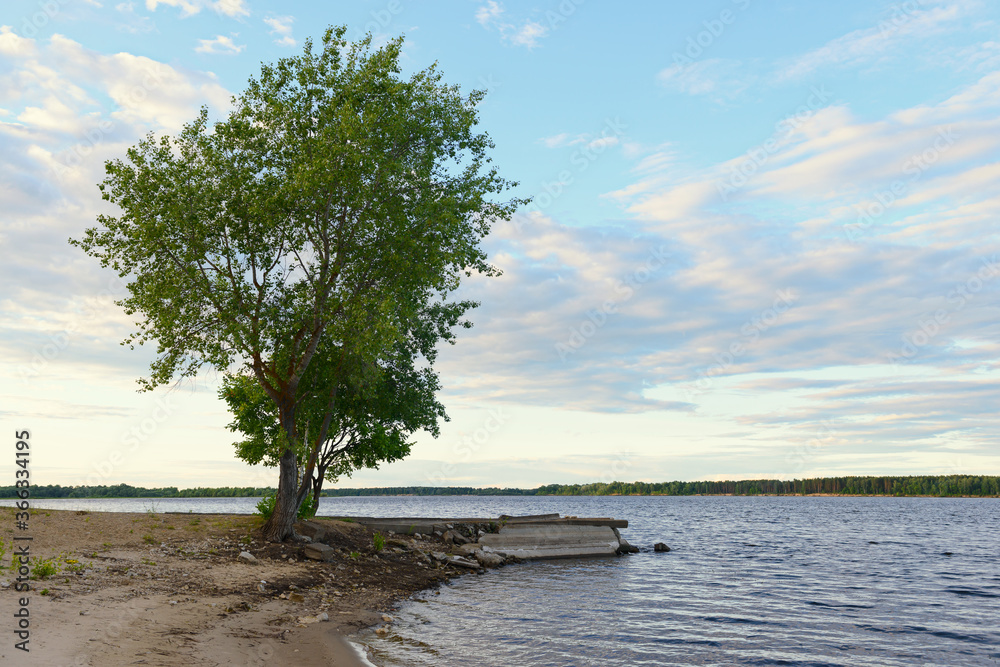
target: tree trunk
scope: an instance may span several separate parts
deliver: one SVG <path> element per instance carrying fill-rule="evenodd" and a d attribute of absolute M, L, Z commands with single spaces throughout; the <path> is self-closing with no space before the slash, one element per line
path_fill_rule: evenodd
<path fill-rule="evenodd" d="M 312 481 L 312 502 L 314 503 L 314 507 L 318 508 L 325 476 L 325 471 L 327 466 L 317 465 L 315 476 Z"/>
<path fill-rule="evenodd" d="M 271 516 L 262 528 L 263 537 L 267 540 L 273 542 L 280 542 L 291 536 L 298 509 L 297 461 L 294 451 L 286 448 L 279 461 L 279 484 L 274 509 Z"/>
<path fill-rule="evenodd" d="M 298 462 L 293 448 L 286 447 L 279 460 L 279 484 L 273 513 L 262 528 L 263 539 L 273 542 L 280 542 L 292 535 L 299 505 Z M 295 419 L 294 410 L 287 403 L 279 408 L 281 422 L 289 443 L 295 443 Z"/>

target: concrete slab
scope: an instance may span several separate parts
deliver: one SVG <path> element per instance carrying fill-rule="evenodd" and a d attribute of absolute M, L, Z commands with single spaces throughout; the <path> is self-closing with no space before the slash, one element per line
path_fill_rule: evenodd
<path fill-rule="evenodd" d="M 501 553 L 527 560 L 577 557 L 616 556 L 620 545 L 619 540 L 611 527 L 567 524 L 554 523 L 507 524 L 496 534 L 487 534 L 480 538 L 479 543 L 485 552 Z"/>

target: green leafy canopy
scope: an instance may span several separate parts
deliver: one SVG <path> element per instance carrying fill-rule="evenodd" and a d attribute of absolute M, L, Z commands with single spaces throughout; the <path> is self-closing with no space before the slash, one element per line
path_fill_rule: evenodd
<path fill-rule="evenodd" d="M 237 363 L 249 365 L 270 395 L 301 375 L 322 335 L 378 350 L 401 333 L 394 326 L 423 307 L 430 292 L 443 296 L 457 288 L 461 274 L 497 275 L 479 244 L 494 219 L 507 219 L 524 200 L 493 202 L 488 198 L 516 184 L 500 179 L 486 154 L 493 145 L 487 134 L 473 132 L 483 90 L 463 96 L 457 87 L 444 85 L 434 65 L 404 80 L 399 77 L 400 38 L 371 53 L 369 38 L 349 45 L 343 27 L 327 30 L 319 54 L 307 41 L 303 55 L 265 65 L 235 102 L 230 118 L 209 128 L 207 108 L 176 137 L 150 135 L 127 152 L 127 161 L 109 161 L 101 196 L 122 208 L 119 216 L 102 215 L 76 244 L 131 281 L 121 307 L 141 316 L 126 344 L 157 341 L 159 354 L 142 386 L 148 390 L 176 376 L 193 374 L 204 362 L 225 370 Z"/>
<path fill-rule="evenodd" d="M 474 302 L 450 299 L 464 275 L 498 275 L 480 244 L 493 221 L 509 219 L 526 200 L 496 198 L 517 184 L 500 178 L 488 155 L 494 144 L 487 134 L 475 131 L 483 90 L 464 95 L 432 66 L 405 79 L 399 66 L 401 37 L 373 50 L 370 37 L 349 44 L 345 26 L 326 30 L 320 51 L 308 40 L 302 54 L 265 65 L 234 102 L 227 119 L 210 126 L 206 108 L 175 137 L 148 135 L 120 159 L 107 162 L 101 196 L 120 209 L 119 215 L 104 215 L 74 243 L 127 280 L 128 295 L 117 303 L 136 318 L 137 330 L 122 343 L 131 346 L 155 341 L 158 353 L 141 385 L 146 391 L 208 364 L 258 386 L 265 396 L 246 394 L 234 422 L 255 444 L 243 454 L 279 462 L 279 483 L 274 512 L 264 532 L 275 540 L 287 535 L 323 446 L 346 432 L 369 444 L 337 458 L 348 469 L 406 453 L 406 437 L 415 428 L 433 429 L 443 412 L 433 398 L 437 376 L 415 370 L 432 366 L 437 342 L 454 340 L 453 332 Z M 251 384 L 230 386 L 249 393 Z M 305 459 L 305 475 L 296 474 Z"/>

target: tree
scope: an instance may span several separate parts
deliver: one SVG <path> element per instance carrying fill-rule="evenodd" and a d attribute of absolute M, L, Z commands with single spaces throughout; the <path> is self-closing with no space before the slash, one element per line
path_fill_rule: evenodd
<path fill-rule="evenodd" d="M 318 354 L 304 376 L 300 388 L 304 396 L 297 412 L 297 429 L 302 435 L 301 446 L 296 449 L 298 468 L 304 470 L 313 451 L 318 452 L 311 481 L 311 505 L 313 513 L 320 500 L 324 480 L 333 481 L 358 469 L 370 468 L 405 457 L 410 450 L 409 436 L 422 428 L 436 437 L 439 433 L 438 418 L 447 419 L 444 408 L 435 398 L 440 382 L 433 368 L 437 336 L 429 325 L 449 327 L 440 316 L 455 317 L 438 308 L 437 318 L 426 317 L 411 328 L 410 334 L 374 364 L 344 363 L 342 347 L 320 347 L 327 355 Z M 275 407 L 254 377 L 248 374 L 226 375 L 219 392 L 235 417 L 229 428 L 244 435 L 244 439 L 236 444 L 237 457 L 251 464 L 277 465 L 280 458 L 281 426 Z M 417 360 L 425 361 L 426 365 L 418 369 Z M 336 395 L 336 402 L 329 401 L 329 395 Z M 325 433 L 325 442 L 317 441 Z"/>
<path fill-rule="evenodd" d="M 494 201 L 494 197 L 517 184 L 500 178 L 488 155 L 494 144 L 487 134 L 474 132 L 483 90 L 463 95 L 457 86 L 444 85 L 434 65 L 404 80 L 398 64 L 402 38 L 373 51 L 368 38 L 349 45 L 341 27 L 326 30 L 321 53 L 307 40 L 303 54 L 262 65 L 261 72 L 233 102 L 233 111 L 210 129 L 207 108 L 175 137 L 150 135 L 127 152 L 127 161 L 108 161 L 101 196 L 121 209 L 120 216 L 102 215 L 80 240 L 70 241 L 127 279 L 128 296 L 118 302 L 128 314 L 139 316 L 138 329 L 124 341 L 132 347 L 155 340 L 158 353 L 140 387 L 147 391 L 176 377 L 195 375 L 204 364 L 254 377 L 274 405 L 281 428 L 278 493 L 273 514 L 262 530 L 265 538 L 277 541 L 288 537 L 320 452 L 311 450 L 302 476 L 297 469 L 301 440 L 296 412 L 310 396 L 299 387 L 317 355 L 372 364 L 407 335 L 407 327 L 430 307 L 459 315 L 472 304 L 449 301 L 464 274 L 498 275 L 480 244 L 493 221 L 508 219 L 525 200 Z M 318 442 L 326 442 L 325 434 L 309 434 Z M 449 340 L 451 330 L 437 332 Z"/>

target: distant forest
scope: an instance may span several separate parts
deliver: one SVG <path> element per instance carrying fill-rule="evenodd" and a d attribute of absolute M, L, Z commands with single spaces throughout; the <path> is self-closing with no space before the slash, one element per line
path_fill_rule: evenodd
<path fill-rule="evenodd" d="M 118 485 L 84 486 L 37 485 L 30 487 L 30 497 L 41 499 L 66 498 L 182 498 L 205 497 L 259 497 L 275 492 L 273 488 L 231 487 L 178 489 L 177 487 L 168 487 L 154 488 L 136 487 L 126 484 L 116 484 Z M 0 487 L 0 498 L 17 498 L 16 487 Z"/>
<path fill-rule="evenodd" d="M 618 482 L 577 485 L 545 485 L 534 489 L 412 486 L 375 488 L 327 489 L 322 494 L 331 497 L 413 495 L 449 496 L 462 495 L 496 496 L 602 495 L 661 495 L 680 496 L 703 495 L 799 495 L 822 494 L 849 495 L 960 497 L 1000 497 L 1000 476 L 951 475 L 947 476 L 876 476 L 817 478 L 785 481 L 779 480 L 756 480 L 647 483 L 643 482 Z M 206 497 L 258 497 L 273 493 L 274 488 L 232 487 L 179 489 L 175 487 L 149 488 L 118 485 L 65 487 L 57 485 L 31 486 L 31 498 L 183 498 Z M 17 498 L 16 487 L 0 487 L 0 498 Z"/>

